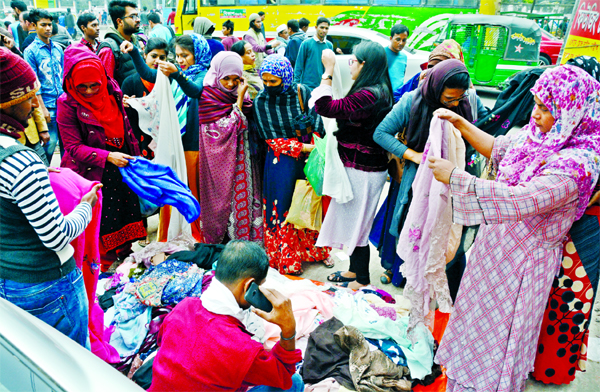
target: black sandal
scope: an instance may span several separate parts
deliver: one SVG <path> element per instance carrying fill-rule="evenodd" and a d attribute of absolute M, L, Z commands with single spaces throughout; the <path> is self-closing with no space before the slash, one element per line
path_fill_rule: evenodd
<path fill-rule="evenodd" d="M 356 280 L 356 278 L 351 278 L 345 277 L 340 274 L 344 273 L 341 271 L 336 271 L 336 272 L 327 277 L 327 280 L 331 282 L 338 283 L 348 282 L 352 282 Z"/>

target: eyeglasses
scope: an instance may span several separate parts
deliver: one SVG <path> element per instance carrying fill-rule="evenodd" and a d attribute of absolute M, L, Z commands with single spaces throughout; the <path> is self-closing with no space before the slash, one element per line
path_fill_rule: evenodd
<path fill-rule="evenodd" d="M 84 85 L 79 85 L 75 87 L 77 91 L 78 92 L 82 94 L 94 94 L 98 93 L 101 87 L 101 85 L 96 83 L 90 86 Z"/>
<path fill-rule="evenodd" d="M 359 62 L 359 60 L 355 59 L 349 59 L 348 62 L 349 66 L 353 66 L 351 65 L 355 62 Z"/>
<path fill-rule="evenodd" d="M 443 99 L 441 100 L 444 105 L 449 105 L 453 103 L 462 101 L 467 98 L 468 98 L 468 93 L 465 93 L 465 94 L 458 98 L 447 101 Z"/>
<path fill-rule="evenodd" d="M 127 15 L 123 17 L 126 18 L 131 18 L 133 20 L 140 20 L 140 15 L 138 14 L 130 14 L 132 15 Z"/>

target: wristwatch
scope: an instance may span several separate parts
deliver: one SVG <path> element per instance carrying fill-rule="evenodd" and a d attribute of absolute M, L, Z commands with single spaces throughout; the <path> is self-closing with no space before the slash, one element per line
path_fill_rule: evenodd
<path fill-rule="evenodd" d="M 332 75 L 326 74 L 326 73 L 322 75 L 322 80 L 332 80 Z"/>

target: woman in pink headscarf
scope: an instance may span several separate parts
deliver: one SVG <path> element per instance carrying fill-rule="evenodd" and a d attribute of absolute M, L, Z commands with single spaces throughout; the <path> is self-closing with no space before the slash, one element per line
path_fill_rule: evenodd
<path fill-rule="evenodd" d="M 242 76 L 243 70 L 243 61 L 238 54 L 231 52 L 220 52 L 212 59 L 210 69 L 203 80 L 204 88 L 199 101 L 199 155 L 200 168 L 199 172 L 201 216 L 202 230 L 207 243 L 217 244 L 229 239 L 240 239 L 254 241 L 262 241 L 262 206 L 260 196 L 260 187 L 251 165 L 248 138 L 248 121 L 246 116 L 251 113 L 252 103 L 247 93 L 248 85 Z"/>

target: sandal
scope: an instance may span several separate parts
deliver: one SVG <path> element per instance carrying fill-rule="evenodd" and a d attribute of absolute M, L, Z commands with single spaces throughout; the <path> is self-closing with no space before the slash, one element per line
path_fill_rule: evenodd
<path fill-rule="evenodd" d="M 351 282 L 356 280 L 356 278 L 350 278 L 342 276 L 343 271 L 337 271 L 326 278 L 328 281 L 336 283 Z"/>
<path fill-rule="evenodd" d="M 380 277 L 380 281 L 382 284 L 386 284 L 386 285 L 391 283 L 393 278 L 393 271 L 391 270 L 386 270 Z"/>
<path fill-rule="evenodd" d="M 330 255 L 327 259 L 323 260 L 323 263 L 326 268 L 333 268 L 335 265 L 335 261 L 334 257 Z"/>

